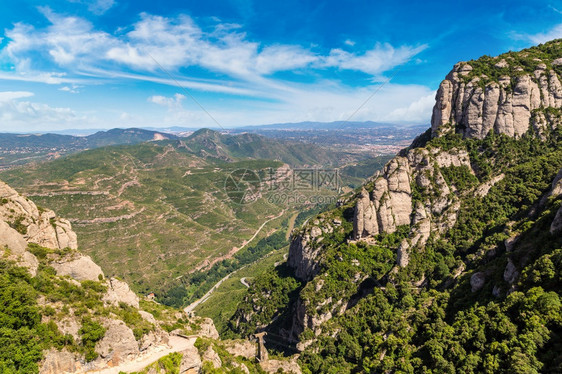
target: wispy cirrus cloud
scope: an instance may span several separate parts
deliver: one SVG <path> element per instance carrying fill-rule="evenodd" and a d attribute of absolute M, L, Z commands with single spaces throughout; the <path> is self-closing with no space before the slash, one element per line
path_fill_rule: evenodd
<path fill-rule="evenodd" d="M 428 47 L 424 44 L 394 46 L 387 43 L 375 43 L 371 49 L 357 51 L 354 42 L 345 42 L 343 47 L 322 50 L 289 44 L 265 44 L 249 39 L 240 25 L 219 23 L 210 28 L 202 28 L 190 16 L 165 17 L 142 13 L 137 22 L 118 29 L 112 33 L 98 29 L 87 19 L 59 14 L 46 7 L 38 8 L 50 23 L 46 27 L 38 28 L 21 23 L 6 31 L 7 40 L 0 52 L 0 58 L 13 64 L 13 71 L 0 71 L 0 79 L 7 79 L 58 84 L 61 91 L 77 93 L 81 87 L 91 84 L 103 85 L 109 82 L 124 81 L 150 82 L 170 86 L 180 86 L 190 90 L 238 96 L 245 108 L 220 107 L 210 109 L 226 126 L 284 121 L 313 120 L 342 120 L 354 112 L 376 87 L 372 82 L 381 80 L 385 73 L 413 59 Z M 407 120 L 418 122 L 427 120 L 430 116 L 426 97 L 432 93 L 427 87 L 407 85 L 390 85 L 384 89 L 384 96 L 369 104 L 354 119 L 385 120 L 402 113 Z M 148 101 L 168 109 L 167 118 L 178 125 L 183 119 L 205 124 L 205 118 L 184 108 L 188 102 L 185 95 L 179 93 L 173 96 L 150 95 Z M 361 87 L 351 87 L 322 73 L 335 69 L 363 73 L 366 84 Z M 81 116 L 75 112 L 49 107 L 38 108 L 35 104 L 36 112 L 60 113 L 62 123 L 70 123 Z M 276 73 L 287 71 L 298 72 L 311 78 L 305 83 L 281 79 Z M 190 68 L 207 72 L 205 79 L 190 76 Z M 27 103 L 32 113 L 34 103 Z M 18 113 L 13 104 L 11 113 Z"/>
<path fill-rule="evenodd" d="M 62 107 L 54 107 L 41 103 L 33 102 L 26 100 L 20 100 L 34 96 L 34 92 L 24 91 L 4 91 L 0 93 L 0 119 L 4 131 L 9 130 L 21 132 L 22 130 L 29 131 L 47 130 L 51 126 L 69 125 L 74 126 L 90 122 L 87 118 L 78 114 L 70 108 Z"/>
<path fill-rule="evenodd" d="M 117 3 L 113 0 L 67 0 L 72 3 L 77 3 L 86 5 L 88 10 L 96 15 L 100 15 L 105 13 Z"/>
<path fill-rule="evenodd" d="M 535 44 L 543 43 L 555 39 L 562 38 L 562 23 L 555 26 L 546 32 L 534 34 L 525 34 L 522 36 L 529 40 Z"/>
<path fill-rule="evenodd" d="M 139 72 L 153 71 L 159 68 L 176 69 L 195 66 L 244 80 L 252 80 L 281 71 L 300 69 L 323 69 L 333 67 L 341 69 L 358 71 L 372 75 L 379 75 L 408 60 L 425 49 L 427 45 L 394 47 L 389 44 L 377 44 L 371 49 L 359 54 L 352 53 L 337 48 L 324 55 L 298 45 L 264 45 L 247 39 L 246 34 L 231 26 L 217 25 L 212 31 L 204 31 L 187 15 L 170 18 L 143 13 L 140 20 L 134 24 L 128 33 L 117 35 L 98 30 L 87 20 L 77 17 L 62 16 L 45 7 L 39 7 L 51 24 L 43 29 L 36 29 L 29 25 L 19 23 L 5 33 L 10 40 L 2 51 L 21 69 L 33 67 L 28 54 L 39 53 L 49 59 L 59 68 L 69 68 L 76 72 L 95 66 L 123 66 Z"/>

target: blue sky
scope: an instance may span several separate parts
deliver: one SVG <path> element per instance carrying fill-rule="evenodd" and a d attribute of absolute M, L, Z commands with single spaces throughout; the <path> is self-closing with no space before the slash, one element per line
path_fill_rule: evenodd
<path fill-rule="evenodd" d="M 28 132 L 66 129 L 127 127 L 216 126 L 215 119 L 222 127 L 283 122 L 347 120 L 368 120 L 410 124 L 429 123 L 437 86 L 456 62 L 523 48 L 562 36 L 562 1 L 384 1 L 321 1 L 185 0 L 181 1 L 67 0 L 2 2 L 0 18 L 0 131 Z M 375 92 L 370 101 L 356 111 Z"/>

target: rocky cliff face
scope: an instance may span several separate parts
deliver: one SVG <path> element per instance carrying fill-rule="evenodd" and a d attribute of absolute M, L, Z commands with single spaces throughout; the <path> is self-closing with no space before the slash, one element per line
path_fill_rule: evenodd
<path fill-rule="evenodd" d="M 56 217 L 53 211 L 38 208 L 33 202 L 20 195 L 13 189 L 3 182 L 0 181 L 0 220 L 8 223 L 14 230 L 20 234 L 26 242 L 35 243 L 44 247 L 61 249 L 68 248 L 75 249 L 78 247 L 76 234 L 72 231 L 70 223 L 64 219 Z"/>
<path fill-rule="evenodd" d="M 562 122 L 562 57 L 552 58 L 534 51 L 524 52 L 476 61 L 458 63 L 442 82 L 436 95 L 430 131 L 425 139 L 421 138 L 389 162 L 382 171 L 373 176 L 357 194 L 347 199 L 354 203 L 352 219 L 353 231 L 346 239 L 348 244 L 377 244 L 381 234 L 389 234 L 406 229 L 409 233 L 396 249 L 396 267 L 392 271 L 407 267 L 414 251 L 423 251 L 430 237 L 435 240 L 446 235 L 459 220 L 458 213 L 462 203 L 473 196 L 483 200 L 492 188 L 503 181 L 506 176 L 500 168 L 483 177 L 479 162 L 472 156 L 481 150 L 473 148 L 470 155 L 464 139 L 477 142 L 494 133 L 517 139 L 526 134 L 535 139 L 552 145 Z M 287 264 L 294 270 L 296 278 L 306 283 L 305 289 L 313 289 L 317 292 L 322 288 L 324 272 L 323 266 L 324 254 L 327 247 L 323 236 L 334 231 L 336 226 L 327 213 L 306 225 L 293 235 Z M 318 335 L 322 325 L 336 315 L 342 314 L 353 305 L 353 298 L 362 296 L 364 276 L 349 280 L 357 285 L 357 294 L 352 297 L 334 295 L 312 304 L 310 295 L 306 296 L 301 292 L 293 307 L 291 327 L 284 332 L 292 340 L 308 328 Z M 499 297 L 507 286 L 513 288 L 520 275 L 523 264 L 509 257 L 502 266 L 503 291 L 497 284 L 493 288 L 494 297 Z M 491 275 L 489 269 L 472 273 L 469 282 L 473 292 L 481 291 L 490 281 Z M 547 205 L 546 201 L 554 201 L 562 195 L 562 169 L 552 183 L 551 189 L 542 199 L 540 209 Z M 556 213 L 549 226 L 551 235 L 558 235 L 562 230 L 562 207 L 555 205 Z M 451 278 L 444 285 L 450 285 L 466 271 L 464 262 L 451 271 Z M 517 246 L 518 235 L 510 234 L 504 245 L 509 253 Z M 486 254 L 491 257 L 496 256 L 500 249 L 495 248 Z M 425 285 L 423 277 L 412 286 Z M 456 183 L 471 180 L 470 185 Z M 503 231 L 511 234 L 509 225 Z M 351 261 L 340 255 L 340 261 Z M 529 214 L 534 214 L 539 208 L 535 207 Z M 447 139 L 439 143 L 439 137 Z"/>
<path fill-rule="evenodd" d="M 531 128 L 541 134 L 546 128 L 547 122 L 543 115 L 535 121 L 530 121 L 534 110 L 541 108 L 560 108 L 562 104 L 562 87 L 559 74 L 555 68 L 562 64 L 562 60 L 558 59 L 551 61 L 529 57 L 533 68 L 533 72 L 527 72 L 512 58 L 499 56 L 489 63 L 490 74 L 499 75 L 498 79 L 491 79 L 485 74 L 475 74 L 471 62 L 462 62 L 457 64 L 440 85 L 437 94 L 431 122 L 432 134 L 436 136 L 453 131 L 458 132 L 469 138 L 482 139 L 491 132 L 519 138 Z"/>

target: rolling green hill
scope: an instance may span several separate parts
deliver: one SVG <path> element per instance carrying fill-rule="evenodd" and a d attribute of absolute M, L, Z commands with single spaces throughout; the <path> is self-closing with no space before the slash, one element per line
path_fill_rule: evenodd
<path fill-rule="evenodd" d="M 296 191 L 290 186 L 297 173 L 287 172 L 287 163 L 317 174 L 324 172 L 304 166 L 327 167 L 354 159 L 339 152 L 321 151 L 307 145 L 274 141 L 260 136 L 246 134 L 234 136 L 225 135 L 209 130 L 201 130 L 188 138 L 97 148 L 44 163 L 34 164 L 0 173 L 0 177 L 44 207 L 53 209 L 70 220 L 79 237 L 82 251 L 92 256 L 109 275 L 115 275 L 127 280 L 138 293 L 155 292 L 163 302 L 179 306 L 200 296 L 225 274 L 264 255 L 273 248 L 252 252 L 248 248 L 260 239 L 281 230 L 283 222 L 295 213 L 318 204 L 334 203 L 340 187 L 358 182 L 356 177 L 345 183 L 338 181 L 336 186 L 306 188 Z M 245 204 L 238 199 L 247 197 L 245 188 L 240 192 L 228 190 L 238 185 L 228 184 L 230 173 L 247 170 L 260 178 L 255 203 Z M 279 187 L 276 178 L 281 178 L 287 185 Z M 282 161 L 265 160 L 260 158 L 266 156 Z M 284 171 L 277 176 L 277 169 Z"/>
<path fill-rule="evenodd" d="M 77 136 L 53 134 L 22 134 L 0 133 L 0 169 L 5 169 L 33 162 L 55 159 L 64 155 L 78 152 L 84 150 L 113 145 L 136 144 L 149 141 L 168 139 L 175 139 L 176 136 L 156 131 L 132 128 L 126 129 L 114 129 L 106 131 L 100 131 L 88 136 Z"/>

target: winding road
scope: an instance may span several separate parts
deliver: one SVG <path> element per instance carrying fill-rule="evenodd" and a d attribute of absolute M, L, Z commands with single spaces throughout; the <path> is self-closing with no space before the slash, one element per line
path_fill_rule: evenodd
<path fill-rule="evenodd" d="M 184 310 L 188 314 L 194 311 L 195 308 L 207 300 L 220 285 L 238 271 L 243 269 L 251 264 L 253 264 L 255 261 L 253 263 L 247 264 L 240 268 L 230 273 L 216 283 L 204 296 L 187 306 Z M 280 214 L 265 221 L 257 230 L 252 237 L 241 246 L 237 251 L 238 252 L 254 240 L 259 233 L 267 223 L 282 216 L 286 212 L 283 210 Z"/>

